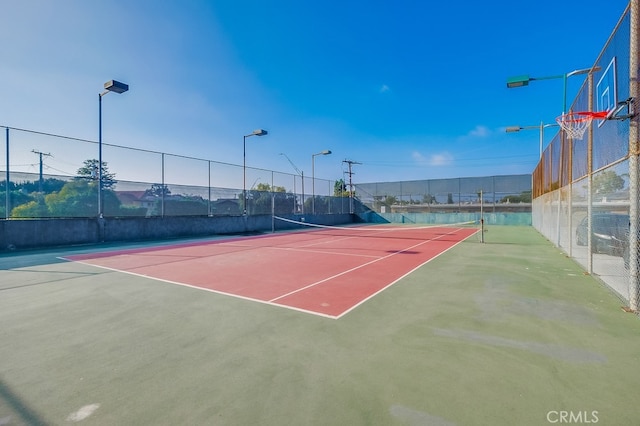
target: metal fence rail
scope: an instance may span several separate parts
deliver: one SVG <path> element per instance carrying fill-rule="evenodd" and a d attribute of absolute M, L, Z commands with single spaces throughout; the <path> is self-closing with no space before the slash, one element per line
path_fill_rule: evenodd
<path fill-rule="evenodd" d="M 411 212 L 416 213 L 449 212 L 453 210 L 480 211 L 481 205 L 489 211 L 494 211 L 500 206 L 502 210 L 531 211 L 531 195 L 532 183 L 530 174 L 465 178 L 433 179 L 407 181 L 355 184 L 355 190 L 359 200 L 373 210 L 379 213 Z"/>
<path fill-rule="evenodd" d="M 203 215 L 238 215 L 244 213 L 246 200 L 246 214 L 252 215 L 269 213 L 284 214 L 323 214 L 351 212 L 348 197 L 343 193 L 334 194 L 335 182 L 328 180 L 178 155 L 102 143 L 103 170 L 101 183 L 98 177 L 98 142 L 4 126 L 0 126 L 4 129 L 5 149 L 0 156 L 0 218 L 97 217 L 100 211 L 107 217 L 132 216 L 149 217 Z M 313 194 L 303 192 L 304 187 L 314 189 Z M 102 189 L 100 208 L 98 201 L 100 183 Z"/>
<path fill-rule="evenodd" d="M 539 163 L 533 173 L 533 226 L 592 274 L 598 277 L 628 303 L 631 310 L 638 312 L 640 257 L 638 244 L 640 225 L 638 204 L 640 186 L 638 169 L 638 115 L 631 117 L 594 121 L 581 141 L 568 138 L 563 130 L 558 133 L 545 150 Z M 637 71 L 638 67 L 638 0 L 634 0 L 624 12 L 570 107 L 570 111 L 599 111 L 601 102 L 598 85 L 605 83 L 606 74 L 611 75 L 611 66 L 616 68 L 614 84 L 605 96 L 617 96 L 618 102 L 635 98 L 633 109 L 638 109 Z"/>

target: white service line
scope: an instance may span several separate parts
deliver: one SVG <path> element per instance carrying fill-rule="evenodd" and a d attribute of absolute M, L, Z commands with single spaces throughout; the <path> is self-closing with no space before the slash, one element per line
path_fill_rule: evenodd
<path fill-rule="evenodd" d="M 370 265 L 377 262 L 388 258 L 412 249 L 419 246 L 427 243 L 441 238 L 453 232 L 441 235 L 435 238 L 423 241 L 412 246 L 403 249 L 375 259 L 350 269 L 343 271 L 339 273 L 303 287 L 282 295 L 270 300 L 269 302 L 273 302 L 291 295 L 305 290 L 338 277 Z"/>

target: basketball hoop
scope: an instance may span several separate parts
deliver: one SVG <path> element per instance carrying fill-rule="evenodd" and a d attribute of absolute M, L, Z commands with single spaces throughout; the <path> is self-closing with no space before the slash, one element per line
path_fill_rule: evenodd
<path fill-rule="evenodd" d="M 600 112 L 582 111 L 580 112 L 571 112 L 559 116 L 556 120 L 557 122 L 571 139 L 582 139 L 586 130 L 594 119 L 606 119 L 608 112 L 604 111 Z"/>

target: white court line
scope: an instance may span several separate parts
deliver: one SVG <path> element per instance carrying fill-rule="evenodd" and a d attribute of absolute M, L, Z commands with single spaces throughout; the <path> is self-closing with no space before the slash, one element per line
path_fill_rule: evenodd
<path fill-rule="evenodd" d="M 90 263 L 84 261 L 72 260 L 61 257 L 59 259 L 90 266 L 108 271 L 121 273 L 134 276 L 171 284 L 186 287 L 197 290 L 204 291 L 221 295 L 259 303 L 266 305 L 279 307 L 315 315 L 337 320 L 337 317 L 335 316 L 318 312 L 276 303 L 237 294 L 222 291 L 185 283 L 156 277 L 143 274 Z"/>
<path fill-rule="evenodd" d="M 334 243 L 352 239 L 363 238 L 363 235 L 358 235 L 346 236 L 342 238 L 331 238 L 331 236 L 324 235 L 321 237 L 323 241 L 315 241 L 311 243 L 299 245 L 295 247 L 267 246 L 258 246 L 238 244 L 238 241 L 219 243 L 222 245 L 237 247 L 260 248 L 298 252 L 316 253 L 321 254 L 345 256 L 358 257 L 364 257 L 377 259 L 380 256 L 371 255 L 337 252 L 329 252 L 314 250 L 305 250 L 306 247 L 311 247 Z M 381 232 L 376 233 L 378 234 L 396 231 L 393 229 L 385 229 Z M 378 235 L 366 235 L 366 237 L 375 237 Z M 398 237 L 398 239 L 402 239 L 402 237 Z M 373 229 L 367 229 L 370 231 Z"/>
<path fill-rule="evenodd" d="M 453 248 L 475 234 L 480 231 L 475 230 L 477 231 L 462 240 L 454 244 L 445 250 L 430 258 L 426 260 L 426 261 L 407 272 L 376 292 L 365 298 L 340 314 L 335 319 L 339 319 L 350 312 L 387 289 L 399 281 L 412 273 L 427 263 L 430 262 Z"/>
<path fill-rule="evenodd" d="M 372 264 L 412 249 L 416 247 L 420 246 L 429 242 L 437 240 L 454 232 L 458 230 L 455 230 L 443 235 L 423 241 L 414 245 L 378 258 L 371 261 L 347 270 L 343 271 L 339 273 L 316 282 L 310 284 L 306 286 L 295 290 L 270 300 L 270 302 L 273 302 L 291 295 L 305 290 L 331 280 L 359 269 L 363 268 Z"/>
<path fill-rule="evenodd" d="M 259 303 L 278 307 L 332 319 L 339 319 L 357 307 L 361 305 L 425 264 L 438 257 L 459 244 L 479 231 L 472 234 L 431 258 L 422 263 L 368 297 L 364 299 L 338 315 L 332 315 L 296 307 L 275 302 L 277 300 L 296 293 L 371 264 L 427 243 L 441 238 L 464 228 L 459 228 L 448 233 L 419 243 L 412 246 L 385 256 L 376 258 L 372 261 L 322 280 L 297 290 L 267 301 L 240 295 L 175 281 L 164 279 L 138 273 L 90 263 L 92 259 L 78 260 L 74 260 L 63 257 L 57 257 L 60 259 L 90 266 L 110 271 L 123 273 L 131 275 L 199 290 Z"/>
<path fill-rule="evenodd" d="M 332 252 L 317 250 L 312 250 L 301 248 L 296 248 L 274 247 L 262 247 L 267 248 L 275 250 L 289 251 L 296 252 L 309 253 L 313 253 L 329 255 L 337 255 L 343 257 L 359 257 L 372 258 L 376 259 L 380 257 L 375 255 L 357 254 L 352 253 L 336 252 Z"/>

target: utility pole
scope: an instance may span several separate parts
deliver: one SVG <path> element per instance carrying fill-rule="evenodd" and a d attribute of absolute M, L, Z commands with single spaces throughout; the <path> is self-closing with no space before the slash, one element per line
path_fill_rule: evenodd
<path fill-rule="evenodd" d="M 51 154 L 49 153 L 44 153 L 39 151 L 33 150 L 32 149 L 32 153 L 40 155 L 39 156 L 39 192 L 42 193 L 43 191 L 43 156 L 51 156 Z"/>
<path fill-rule="evenodd" d="M 352 166 L 362 164 L 362 163 L 351 160 L 343 160 L 343 163 L 347 163 L 348 165 L 349 184 L 350 204 L 350 214 L 354 213 L 353 199 L 354 191 L 353 192 L 352 176 L 354 173 L 352 170 Z"/>

